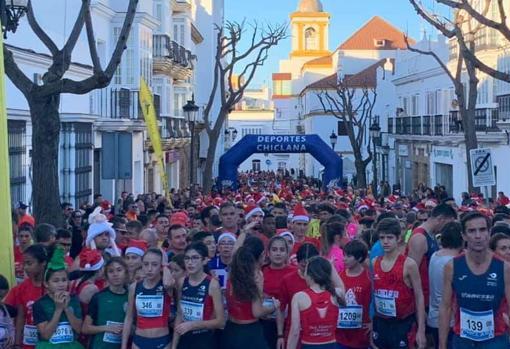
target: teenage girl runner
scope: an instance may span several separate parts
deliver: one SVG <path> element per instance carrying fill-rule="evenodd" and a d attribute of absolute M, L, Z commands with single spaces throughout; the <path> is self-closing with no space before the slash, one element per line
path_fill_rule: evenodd
<path fill-rule="evenodd" d="M 198 349 L 212 349 L 216 347 L 216 343 L 213 330 L 222 328 L 224 325 L 224 313 L 221 289 L 218 281 L 204 272 L 208 262 L 208 250 L 205 244 L 201 242 L 196 242 L 187 247 L 184 254 L 184 258 L 187 276 L 178 282 L 178 308 L 176 320 L 174 326 L 174 334 L 172 346 L 173 349 L 185 349 L 189 348 Z"/>
<path fill-rule="evenodd" d="M 272 305 L 272 298 L 281 299 L 281 282 L 284 276 L 292 272 L 296 271 L 297 268 L 289 265 L 289 246 L 285 238 L 280 236 L 275 236 L 269 240 L 268 247 L 268 252 L 269 264 L 263 267 L 264 285 L 263 284 L 264 300 L 264 305 L 268 306 Z M 264 329 L 264 333 L 267 342 L 270 348 L 276 348 L 278 336 L 278 333 L 276 319 L 276 314 L 270 314 L 269 316 L 261 320 Z M 283 329 L 281 329 L 279 334 L 283 335 Z"/>
<path fill-rule="evenodd" d="M 264 255 L 264 246 L 260 239 L 253 237 L 248 237 L 242 246 L 235 253 L 231 265 L 230 278 L 227 283 L 226 295 L 229 317 L 222 335 L 221 344 L 221 349 L 268 349 L 259 319 L 276 311 L 280 306 L 279 301 L 273 298 L 273 303 L 270 307 L 263 306 L 263 276 L 260 267 L 263 261 Z"/>
<path fill-rule="evenodd" d="M 368 269 L 365 264 L 368 253 L 367 247 L 364 242 L 357 240 L 353 240 L 344 247 L 344 259 L 345 269 L 340 275 L 346 290 L 345 296 L 346 306 L 340 308 L 339 318 L 336 333 L 336 337 L 341 349 L 366 349 L 370 347 L 371 329 L 371 323 L 369 311 L 372 294 L 372 290 L 370 277 Z"/>
<path fill-rule="evenodd" d="M 101 291 L 93 296 L 88 308 L 88 313 L 85 318 L 82 330 L 84 334 L 93 335 L 89 348 L 92 349 L 120 349 L 122 338 L 123 323 L 128 300 L 128 292 L 126 287 L 128 279 L 128 269 L 126 264 L 121 257 L 112 257 L 105 265 L 105 276 L 108 283 L 109 287 Z"/>
<path fill-rule="evenodd" d="M 149 249 L 144 256 L 143 261 L 144 280 L 130 286 L 129 291 L 128 305 L 124 322 L 122 341 L 121 349 L 127 349 L 131 332 L 131 328 L 136 318 L 136 325 L 132 348 L 137 349 L 153 348 L 156 349 L 170 349 L 171 338 L 168 325 L 169 321 L 172 289 L 174 282 L 169 270 L 162 265 L 163 259 L 163 252 L 159 249 Z"/>
<path fill-rule="evenodd" d="M 65 260 L 65 252 L 61 247 L 57 247 L 47 267 L 44 278 L 44 285 L 48 293 L 33 304 L 34 322 L 36 324 L 39 336 L 39 340 L 36 345 L 36 349 L 81 349 L 83 348 L 77 339 L 82 327 L 82 314 L 79 300 L 68 292 L 69 283 Z"/>
<path fill-rule="evenodd" d="M 16 328 L 15 347 L 23 347 L 23 349 L 33 349 L 38 340 L 37 328 L 34 323 L 32 305 L 44 295 L 43 278 L 47 263 L 49 259 L 49 254 L 47 248 L 40 244 L 35 244 L 26 248 L 23 253 L 23 265 L 24 271 L 27 277 L 22 283 L 10 290 L 5 300 L 5 304 L 9 305 L 17 309 L 17 315 L 15 324 Z"/>
<path fill-rule="evenodd" d="M 287 349 L 297 349 L 299 337 L 301 337 L 301 349 L 336 349 L 337 345 L 335 335 L 336 324 L 338 317 L 340 300 L 338 296 L 342 291 L 334 288 L 331 277 L 332 267 L 329 261 L 321 257 L 313 257 L 308 261 L 305 272 L 305 279 L 309 288 L 297 293 L 292 300 L 292 315 L 290 332 L 287 345 Z"/>

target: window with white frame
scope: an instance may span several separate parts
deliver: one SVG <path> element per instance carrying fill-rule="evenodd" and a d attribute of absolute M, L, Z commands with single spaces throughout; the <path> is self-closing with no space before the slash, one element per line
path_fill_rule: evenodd
<path fill-rule="evenodd" d="M 179 44 L 184 47 L 185 45 L 185 23 L 183 23 L 184 19 L 175 19 L 175 21 L 173 27 L 173 40 Z"/>
<path fill-rule="evenodd" d="M 127 47 L 123 54 L 121 61 L 114 76 L 114 84 L 135 84 L 135 77 L 136 71 L 134 58 L 135 60 L 134 35 L 134 31 L 130 31 L 130 33 L 126 45 Z M 120 27 L 113 27 L 113 42 L 115 43 L 119 40 L 121 29 Z"/>

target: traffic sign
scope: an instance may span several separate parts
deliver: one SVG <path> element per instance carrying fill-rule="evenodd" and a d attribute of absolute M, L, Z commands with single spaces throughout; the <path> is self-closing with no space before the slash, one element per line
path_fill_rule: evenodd
<path fill-rule="evenodd" d="M 266 165 L 269 166 L 272 164 L 271 160 L 267 159 L 266 161 Z"/>
<path fill-rule="evenodd" d="M 496 184 L 493 165 L 492 163 L 491 148 L 480 148 L 478 149 L 474 149 L 470 151 L 470 159 L 471 163 L 472 173 L 473 186 L 478 187 L 483 187 L 492 186 Z"/>

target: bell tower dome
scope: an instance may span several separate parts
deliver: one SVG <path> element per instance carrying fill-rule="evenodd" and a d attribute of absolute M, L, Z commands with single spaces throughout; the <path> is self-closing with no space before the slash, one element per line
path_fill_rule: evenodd
<path fill-rule="evenodd" d="M 330 54 L 328 46 L 329 34 L 329 26 L 330 14 L 323 11 L 323 6 L 320 0 L 300 0 L 296 11 L 290 15 L 291 21 L 292 43 L 292 48 L 291 57 L 309 57 L 311 58 L 324 56 Z"/>

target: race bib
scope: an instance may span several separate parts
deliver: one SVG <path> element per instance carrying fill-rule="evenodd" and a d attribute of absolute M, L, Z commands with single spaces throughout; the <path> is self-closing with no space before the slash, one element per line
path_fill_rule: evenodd
<path fill-rule="evenodd" d="M 274 303 L 272 298 L 264 298 L 263 303 L 263 307 L 268 308 L 272 308 L 274 307 Z M 276 311 L 267 316 L 268 318 L 272 318 L 272 319 L 276 318 Z"/>
<path fill-rule="evenodd" d="M 202 321 L 203 319 L 204 308 L 204 304 L 185 301 L 181 301 L 181 309 L 183 316 L 183 320 L 186 321 Z"/>
<path fill-rule="evenodd" d="M 492 310 L 480 312 L 476 312 L 468 310 L 464 308 L 460 308 L 460 337 L 475 341 L 483 341 L 488 340 L 494 338 L 494 315 Z"/>
<path fill-rule="evenodd" d="M 74 333 L 72 328 L 69 322 L 60 322 L 57 327 L 53 335 L 50 339 L 50 343 L 53 344 L 57 344 L 72 343 L 74 340 Z"/>
<path fill-rule="evenodd" d="M 339 314 L 337 328 L 346 329 L 357 329 L 362 327 L 363 310 L 362 306 L 356 305 L 349 306 L 343 307 L 339 309 Z"/>
<path fill-rule="evenodd" d="M 38 331 L 36 326 L 30 325 L 26 325 L 24 326 L 23 335 L 23 344 L 29 346 L 34 346 L 37 344 L 38 340 Z"/>
<path fill-rule="evenodd" d="M 377 312 L 382 315 L 388 317 L 396 317 L 396 307 L 395 298 L 391 297 L 384 297 L 377 295 L 375 295 L 375 307 Z"/>
<path fill-rule="evenodd" d="M 163 313 L 163 309 L 164 299 L 163 295 L 136 295 L 136 308 L 139 316 L 144 317 L 152 318 L 153 317 L 160 317 Z"/>
<path fill-rule="evenodd" d="M 122 335 L 120 334 L 116 334 L 108 332 L 105 332 L 103 338 L 104 343 L 121 344 L 122 339 Z M 114 325 L 123 325 L 123 323 L 115 322 L 111 321 L 107 321 L 106 324 L 107 326 Z"/>

